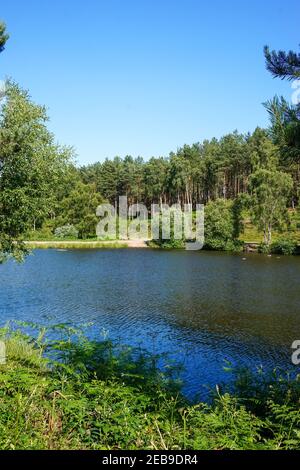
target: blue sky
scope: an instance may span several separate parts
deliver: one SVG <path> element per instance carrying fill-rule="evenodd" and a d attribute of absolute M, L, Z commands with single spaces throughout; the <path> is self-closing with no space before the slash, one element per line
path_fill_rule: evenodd
<path fill-rule="evenodd" d="M 267 126 L 267 115 L 261 103 L 277 93 L 290 99 L 292 91 L 290 83 L 272 79 L 264 67 L 263 46 L 268 43 L 274 49 L 297 49 L 300 42 L 299 27 L 300 3 L 295 0 L 240 1 L 160 0 L 46 0 L 28 0 L 24 2 L 12 0 L 1 5 L 0 18 L 6 22 L 11 37 L 4 52 L 0 57 L 0 79 L 10 75 L 22 86 L 29 89 L 34 100 L 47 106 L 50 119 L 50 128 L 55 134 L 59 142 L 74 146 L 78 155 L 78 163 L 84 164 L 119 155 L 166 156 L 169 152 L 186 143 L 191 143 L 215 136 L 219 137 L 235 129 L 243 132 L 252 131 L 257 125 Z"/>

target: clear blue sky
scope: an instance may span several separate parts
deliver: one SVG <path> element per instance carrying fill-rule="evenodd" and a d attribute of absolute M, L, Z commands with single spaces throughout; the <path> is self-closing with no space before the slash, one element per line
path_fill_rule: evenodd
<path fill-rule="evenodd" d="M 265 43 L 276 49 L 297 49 L 300 42 L 299 24 L 300 4 L 298 0 L 255 0 L 251 1 L 217 0 L 71 0 L 28 0 L 24 2 L 14 0 L 1 4 L 0 16 L 6 23 L 11 36 L 5 51 L 0 57 L 0 79 L 10 76 L 30 91 L 34 100 L 47 106 L 51 121 L 50 126 L 60 143 L 74 145 L 78 154 L 78 162 L 83 164 L 118 155 L 141 155 L 145 157 L 165 155 L 185 143 L 192 143 L 237 129 L 242 132 L 252 131 L 257 125 L 267 126 L 267 115 L 261 103 L 275 94 L 282 94 L 290 100 L 291 88 L 289 83 L 273 79 L 265 69 L 262 49 Z"/>

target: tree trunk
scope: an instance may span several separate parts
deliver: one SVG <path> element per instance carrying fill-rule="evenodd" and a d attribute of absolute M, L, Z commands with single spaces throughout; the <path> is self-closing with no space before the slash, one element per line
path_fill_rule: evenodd
<path fill-rule="evenodd" d="M 270 246 L 272 241 L 272 228 L 270 224 L 268 224 L 264 229 L 264 243 L 268 246 Z"/>

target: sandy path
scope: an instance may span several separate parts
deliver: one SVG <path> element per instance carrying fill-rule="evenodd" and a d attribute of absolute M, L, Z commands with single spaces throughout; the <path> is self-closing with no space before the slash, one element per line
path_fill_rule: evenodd
<path fill-rule="evenodd" d="M 129 246 L 127 247 L 136 248 L 146 248 L 148 247 L 147 242 L 149 240 L 136 239 L 134 240 L 125 240 L 125 243 Z"/>

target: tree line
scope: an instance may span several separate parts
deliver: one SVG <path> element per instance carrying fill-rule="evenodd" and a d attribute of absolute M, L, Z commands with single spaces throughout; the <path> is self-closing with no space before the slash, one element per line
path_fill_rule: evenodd
<path fill-rule="evenodd" d="M 45 108 L 34 103 L 29 94 L 10 79 L 6 84 L 4 98 L 1 102 L 0 117 L 0 238 L 1 252 L 21 256 L 25 249 L 22 241 L 30 231 L 42 233 L 46 238 L 61 226 L 72 226 L 81 238 L 94 237 L 97 220 L 95 210 L 100 203 L 106 201 L 115 204 L 120 196 L 126 195 L 130 204 L 141 202 L 150 207 L 151 203 L 162 204 L 191 204 L 194 208 L 197 203 L 206 204 L 215 221 L 208 231 L 218 233 L 218 220 L 241 220 L 236 209 L 249 211 L 253 222 L 264 235 L 264 242 L 269 245 L 272 239 L 272 230 L 285 224 L 287 220 L 287 209 L 299 207 L 300 157 L 300 106 L 287 103 L 283 98 L 275 97 L 264 104 L 270 116 L 270 125 L 268 129 L 256 128 L 253 133 L 243 134 L 235 131 L 219 139 L 215 138 L 190 145 L 185 145 L 165 157 L 153 157 L 146 161 L 142 157 L 134 158 L 129 155 L 124 158 L 117 157 L 82 167 L 75 166 L 74 149 L 57 144 L 53 135 L 47 128 L 48 117 Z M 271 51 L 265 47 L 266 67 L 273 75 L 289 79 L 300 77 L 300 54 Z M 8 36 L 5 25 L 0 24 L 0 52 L 3 52 Z M 239 222 L 228 233 L 228 237 L 238 237 Z M 233 212 L 226 216 L 225 210 Z M 58 233 L 68 233 L 65 229 Z"/>
<path fill-rule="evenodd" d="M 290 195 L 289 205 L 294 206 L 298 204 L 299 198 L 299 187 L 300 169 L 299 165 L 292 166 L 282 158 L 278 148 L 272 141 L 267 130 L 258 128 L 251 134 L 241 135 L 236 131 L 219 139 L 215 138 L 191 145 L 185 145 L 166 157 L 153 157 L 146 161 L 139 157 L 127 156 L 123 159 L 117 157 L 82 167 L 78 170 L 82 181 L 87 184 L 94 184 L 105 199 L 114 204 L 120 195 L 126 195 L 130 203 L 144 202 L 149 207 L 151 203 L 164 204 L 189 204 L 206 203 L 221 198 L 227 200 L 232 200 L 243 194 L 251 193 L 251 175 L 263 168 L 268 168 L 285 172 L 293 179 L 293 190 Z"/>

